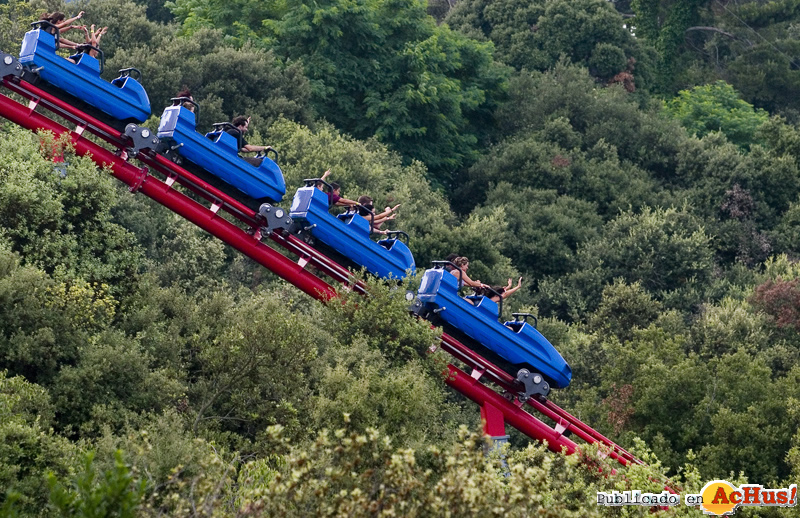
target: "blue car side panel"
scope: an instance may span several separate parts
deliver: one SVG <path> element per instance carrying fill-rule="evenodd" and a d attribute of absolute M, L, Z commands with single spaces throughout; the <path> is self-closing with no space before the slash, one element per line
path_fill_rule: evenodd
<path fill-rule="evenodd" d="M 314 187 L 304 187 L 297 191 L 293 200 L 290 214 L 293 219 L 307 223 L 313 236 L 343 255 L 363 266 L 374 275 L 386 278 L 404 278 L 409 270 L 415 273 L 415 263 L 412 255 L 406 244 L 396 239 L 387 239 L 377 243 L 370 239 L 369 222 L 364 218 L 356 214 L 348 217 L 338 218 L 329 213 L 327 193 Z"/>
<path fill-rule="evenodd" d="M 460 330 L 513 364 L 528 364 L 547 378 L 551 385 L 557 388 L 563 388 L 569 385 L 572 375 L 570 367 L 556 350 L 538 330 L 526 323 L 521 323 L 518 332 L 498 323 L 498 308 L 496 303 L 485 297 L 475 297 L 476 307 L 458 296 L 457 277 L 442 269 L 438 268 L 426 270 L 418 292 L 418 299 L 430 309 L 440 309 L 438 315 L 448 324 Z"/>
<path fill-rule="evenodd" d="M 284 178 L 280 167 L 268 157 L 264 157 L 259 167 L 250 164 L 238 156 L 238 144 L 235 137 L 223 131 L 210 133 L 206 135 L 196 132 L 196 122 L 194 113 L 181 106 L 170 106 L 163 111 L 157 136 L 161 139 L 171 140 L 181 145 L 179 152 L 183 157 L 206 170 L 254 199 L 266 198 L 276 203 L 281 201 L 286 191 Z"/>
<path fill-rule="evenodd" d="M 150 116 L 150 103 L 146 91 L 136 80 L 130 77 L 120 77 L 110 83 L 100 78 L 100 66 L 97 59 L 87 54 L 81 54 L 76 64 L 56 54 L 55 36 L 41 29 L 36 29 L 26 33 L 20 54 L 20 64 L 41 67 L 40 77 L 45 81 L 103 111 L 116 119 L 125 121 L 131 119 L 142 122 Z"/>

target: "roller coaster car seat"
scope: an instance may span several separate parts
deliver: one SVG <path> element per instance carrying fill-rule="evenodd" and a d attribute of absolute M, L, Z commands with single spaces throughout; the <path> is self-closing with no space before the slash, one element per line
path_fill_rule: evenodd
<path fill-rule="evenodd" d="M 477 312 L 484 317 L 497 320 L 499 316 L 499 308 L 497 303 L 490 298 L 480 295 L 471 295 L 464 298 L 472 302 Z"/>
<path fill-rule="evenodd" d="M 224 152 L 238 154 L 241 146 L 238 138 L 223 130 L 221 130 L 206 133 L 206 137 L 213 141 L 215 145 L 219 146 Z"/>
<path fill-rule="evenodd" d="M 434 303 L 437 295 L 440 291 L 445 292 L 451 292 L 457 294 L 458 286 L 458 282 L 455 276 L 451 274 L 442 268 L 433 268 L 425 271 L 418 292 L 418 298 L 424 303 Z"/>
<path fill-rule="evenodd" d="M 314 187 L 305 187 L 297 190 L 292 202 L 290 210 L 292 218 L 307 218 L 310 214 L 317 213 L 328 213 L 328 196 L 322 191 Z"/>
<path fill-rule="evenodd" d="M 529 323 L 522 321 L 515 320 L 511 321 L 506 321 L 503 325 L 515 332 L 519 334 L 525 327 Z"/>
<path fill-rule="evenodd" d="M 362 234 L 368 236 L 370 235 L 370 225 L 367 219 L 354 212 L 347 212 L 349 213 L 340 214 L 336 217 L 350 228 L 349 229 L 353 232 Z"/>
<path fill-rule="evenodd" d="M 99 76 L 102 72 L 101 61 L 87 53 L 83 52 L 80 52 L 73 55 L 68 58 L 75 62 L 75 66 L 87 72 L 95 73 Z"/>
<path fill-rule="evenodd" d="M 390 254 L 393 257 L 402 264 L 407 265 L 407 269 L 410 269 L 412 275 L 416 273 L 415 261 L 411 252 L 406 243 L 395 237 L 391 237 L 378 241 L 378 244 L 387 250 Z"/>

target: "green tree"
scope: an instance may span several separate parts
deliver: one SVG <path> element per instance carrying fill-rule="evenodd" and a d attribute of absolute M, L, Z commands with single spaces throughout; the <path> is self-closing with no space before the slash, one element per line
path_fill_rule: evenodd
<path fill-rule="evenodd" d="M 301 60 L 313 87 L 313 102 L 319 114 L 342 130 L 359 138 L 377 137 L 407 158 L 422 160 L 441 182 L 447 181 L 450 171 L 474 159 L 478 144 L 486 138 L 493 126 L 492 112 L 502 95 L 505 83 L 505 70 L 493 63 L 490 47 L 436 25 L 426 13 L 424 4 L 417 0 L 365 0 L 346 2 L 337 0 L 324 2 L 297 2 L 277 24 L 277 51 L 291 60 Z"/>
<path fill-rule="evenodd" d="M 109 331 L 92 337 L 91 342 L 81 349 L 75 365 L 63 365 L 49 388 L 59 408 L 59 423 L 65 427 L 70 427 L 81 436 L 96 436 L 105 425 L 118 430 L 131 415 L 150 410 L 157 411 L 171 405 L 183 391 L 183 385 L 175 379 L 173 373 L 158 366 L 136 341 L 123 336 L 119 332 Z"/>
<path fill-rule="evenodd" d="M 624 27 L 623 19 L 608 2 L 597 0 L 564 1 L 554 0 L 522 3 L 505 0 L 501 1 L 474 0 L 459 2 L 445 19 L 450 26 L 471 36 L 476 36 L 494 43 L 499 59 L 519 70 L 523 69 L 543 71 L 552 68 L 563 55 L 571 62 L 588 67 L 592 76 L 605 82 L 623 82 L 622 75 L 628 75 L 629 85 L 646 86 L 651 81 L 652 67 L 650 51 L 642 47 Z"/>
<path fill-rule="evenodd" d="M 163 407 L 181 391 L 171 373 L 159 367 L 135 339 L 126 337 L 112 328 L 119 302 L 101 286 L 94 286 L 77 279 L 67 279 L 57 282 L 36 268 L 20 266 L 18 257 L 6 249 L 1 252 L 0 297 L 2 301 L 2 331 L 0 335 L 0 363 L 14 375 L 22 375 L 46 388 L 58 407 L 54 427 L 78 435 L 96 433 L 99 427 L 106 425 L 117 427 L 133 414 L 144 410 Z"/>
<path fill-rule="evenodd" d="M 778 41 L 773 41 L 773 29 L 765 31 L 768 42 L 761 41 L 732 61 L 725 72 L 724 79 L 734 85 L 746 101 L 771 113 L 784 113 L 794 116 L 800 109 L 796 97 L 786 94 L 787 90 L 798 88 L 800 84 L 800 74 L 796 57 L 800 51 L 800 44 L 797 40 L 796 30 L 790 27 L 790 32 Z M 796 24 L 796 18 L 792 21 Z"/>
<path fill-rule="evenodd" d="M 114 468 L 99 474 L 93 466 L 94 453 L 85 454 L 84 471 L 74 478 L 74 488 L 65 488 L 55 475 L 50 476 L 49 481 L 51 490 L 50 504 L 60 516 L 118 516 L 122 518 L 131 518 L 137 516 L 136 512 L 142 498 L 144 486 L 136 483 L 130 469 L 123 461 L 122 452 L 116 453 Z"/>
<path fill-rule="evenodd" d="M 203 301 L 199 311 L 192 312 L 204 335 L 194 337 L 187 344 L 191 349 L 192 360 L 188 370 L 189 378 L 187 393 L 193 432 L 213 436 L 234 433 L 233 440 L 252 441 L 268 425 L 280 423 L 296 434 L 302 430 L 301 416 L 307 409 L 312 360 L 327 342 L 324 332 L 311 324 L 312 320 L 289 311 L 275 296 L 268 293 L 236 299 L 218 293 Z M 212 324 L 201 323 L 212 315 L 218 320 Z"/>
<path fill-rule="evenodd" d="M 394 445 L 412 447 L 452 440 L 459 422 L 464 422 L 457 405 L 452 403 L 441 381 L 443 362 L 442 354 L 430 354 L 430 348 L 439 340 L 439 331 L 432 328 L 427 321 L 408 318 L 408 303 L 405 294 L 417 281 L 405 282 L 396 287 L 372 280 L 367 282 L 368 292 L 366 297 L 354 293 L 341 292 L 342 302 L 327 306 L 318 324 L 336 341 L 323 351 L 313 370 L 318 373 L 313 383 L 312 414 L 313 429 L 337 429 L 343 426 L 362 428 L 373 427 L 392 438 Z"/>
<path fill-rule="evenodd" d="M 146 46 L 157 43 L 175 30 L 169 26 L 157 23 L 152 18 L 148 18 L 148 11 L 152 12 L 152 8 L 144 5 L 145 1 L 138 2 L 131 0 L 79 0 L 71 5 L 76 13 L 83 9 L 86 13 L 85 21 L 102 27 L 107 25 L 109 29 L 102 39 L 102 49 L 106 59 L 109 59 L 104 76 L 109 80 L 117 76 L 117 71 L 123 68 L 134 67 L 139 68 L 140 62 L 124 60 L 120 62 L 111 59 L 120 51 L 126 50 L 141 46 Z M 150 92 L 147 73 L 143 78 L 144 87 Z M 59 9 L 66 12 L 59 0 L 59 4 L 53 5 L 51 10 Z M 125 17 L 119 14 L 125 12 Z"/>
<path fill-rule="evenodd" d="M 731 144 L 720 133 L 713 133 L 700 140 L 689 140 L 676 156 L 678 161 L 672 180 L 673 185 L 680 187 L 696 213 L 703 216 L 709 224 L 708 232 L 718 236 L 717 255 L 727 263 L 737 259 L 753 264 L 764 260 L 771 250 L 768 234 L 779 222 L 797 196 L 800 185 L 800 178 L 794 156 L 790 154 L 780 154 L 767 148 L 756 146 L 747 154 Z"/>
<path fill-rule="evenodd" d="M 630 487 L 641 487 L 657 493 L 664 489 L 663 467 L 651 453 L 639 444 L 649 467 L 635 466 L 623 472 L 616 472 L 594 445 L 585 448 L 582 455 L 565 456 L 549 453 L 543 446 L 530 446 L 520 451 L 507 453 L 505 465 L 497 453 L 486 456 L 485 441 L 463 429 L 458 440 L 445 447 L 414 450 L 395 447 L 375 429 L 362 431 L 351 428 L 319 434 L 311 445 L 283 444 L 285 464 L 266 475 L 270 483 L 260 485 L 251 479 L 240 485 L 244 516 L 275 515 L 304 516 L 310 513 L 320 516 L 338 516 L 345 513 L 355 516 L 373 516 L 377 511 L 412 516 L 448 513 L 461 516 L 483 515 L 492 512 L 506 516 L 613 516 L 616 510 L 596 506 L 596 491 L 624 490 Z M 697 491 L 702 484 L 695 468 L 690 465 L 686 467 L 685 488 Z M 697 511 L 685 506 L 676 506 L 663 511 L 671 516 L 690 516 Z M 630 516 L 646 516 L 649 509 L 631 507 Z"/>
<path fill-rule="evenodd" d="M 15 516 L 7 513 L 11 509 L 20 511 L 27 516 L 34 516 L 45 508 L 48 498 L 45 472 L 50 471 L 67 477 L 80 448 L 54 433 L 51 427 L 54 417 L 55 409 L 46 390 L 42 387 L 31 383 L 19 376 L 9 377 L 5 371 L 0 371 L 0 485 L 4 489 L 0 496 L 0 512 L 5 516 Z"/>
<path fill-rule="evenodd" d="M 715 59 L 710 55 L 697 57 L 704 60 L 705 68 L 713 70 L 720 77 L 735 86 L 745 100 L 772 113 L 797 113 L 798 107 L 796 99 L 786 95 L 785 90 L 796 87 L 800 78 L 796 60 L 792 57 L 797 55 L 798 48 L 796 24 L 800 14 L 800 4 L 795 0 L 783 0 L 766 3 L 750 2 L 728 6 L 715 12 L 714 25 L 725 32 L 714 33 L 705 46 L 715 54 L 720 55 L 723 59 Z"/>
<path fill-rule="evenodd" d="M 749 149 L 752 144 L 759 143 L 756 139 L 759 128 L 769 119 L 765 110 L 755 109 L 751 105 L 740 99 L 733 87 L 725 82 L 719 81 L 713 84 L 697 87 L 679 92 L 678 96 L 667 103 L 666 110 L 682 124 L 691 134 L 700 137 L 714 131 L 722 132 L 729 141 L 744 149 Z"/>
<path fill-rule="evenodd" d="M 192 434 L 189 424 L 178 408 L 158 414 L 150 412 L 130 421 L 122 432 L 114 433 L 108 430 L 93 443 L 95 454 L 92 466 L 97 473 L 109 473 L 117 470 L 117 456 L 120 451 L 124 452 L 124 458 L 134 480 L 133 489 L 143 488 L 143 497 L 137 509 L 137 516 L 183 516 L 192 514 L 194 510 L 202 509 L 207 516 L 217 516 L 230 514 L 235 496 L 233 492 L 238 469 L 242 467 L 242 456 Z M 276 459 L 274 455 L 266 455 L 260 459 Z"/>
<path fill-rule="evenodd" d="M 606 218 L 614 217 L 619 210 L 668 202 L 670 194 L 659 192 L 659 186 L 648 172 L 623 159 L 629 144 L 621 149 L 612 142 L 623 135 L 600 134 L 606 125 L 613 126 L 612 122 L 593 121 L 593 127 L 586 128 L 579 126 L 583 121 L 571 120 L 553 115 L 552 120 L 542 121 L 539 130 L 522 130 L 515 136 L 504 140 L 497 144 L 467 171 L 464 181 L 456 195 L 458 209 L 467 213 L 476 203 L 482 203 L 491 192 L 494 185 L 505 183 L 513 185 L 518 189 L 552 190 L 595 206 L 595 211 Z"/>
<path fill-rule="evenodd" d="M 539 449 L 532 448 L 509 460 L 508 478 L 503 476 L 497 455 L 486 461 L 480 438 L 462 432 L 461 440 L 446 449 L 432 448 L 420 451 L 397 448 L 376 430 L 370 428 L 363 433 L 342 431 L 319 434 L 315 441 L 302 450 L 291 446 L 286 456 L 286 468 L 277 471 L 272 483 L 264 487 L 242 487 L 249 515 L 305 516 L 310 513 L 320 516 L 336 516 L 346 513 L 356 516 L 371 516 L 378 508 L 386 513 L 413 515 L 420 513 L 474 515 L 495 511 L 508 516 L 528 516 L 543 508 L 560 516 L 587 516 L 579 497 L 590 474 L 582 471 L 575 458 L 553 458 Z M 520 495 L 541 494 L 541 500 Z"/>
<path fill-rule="evenodd" d="M 603 333 L 608 333 L 614 335 L 621 341 L 632 339 L 637 329 L 646 329 L 651 323 L 655 321 L 662 310 L 662 305 L 643 289 L 640 283 L 627 284 L 620 279 L 615 279 L 614 283 L 604 286 L 601 301 L 597 309 L 589 319 L 589 327 Z"/>
<path fill-rule="evenodd" d="M 224 267 L 226 263 L 225 245 L 187 221 L 173 214 L 168 225 L 158 242 L 153 253 L 154 271 L 164 285 L 175 283 L 188 290 L 200 290 L 218 285 L 224 277 Z"/>
<path fill-rule="evenodd" d="M 359 428 L 374 427 L 391 438 L 394 444 L 406 447 L 421 447 L 451 439 L 458 422 L 464 422 L 458 404 L 453 402 L 443 386 L 439 373 L 430 372 L 430 366 L 425 364 L 425 358 L 416 358 L 396 367 L 377 350 L 368 348 L 368 337 L 357 336 L 328 351 L 320 360 L 319 378 L 315 385 L 311 418 L 313 429 L 336 429 L 351 423 Z"/>
<path fill-rule="evenodd" d="M 198 131 L 205 131 L 213 123 L 232 119 L 235 115 L 247 114 L 253 117 L 252 125 L 263 132 L 269 123 L 281 116 L 307 123 L 312 120 L 309 105 L 310 88 L 299 64 L 283 65 L 271 52 L 248 45 L 238 48 L 225 42 L 222 32 L 204 29 L 183 37 L 172 34 L 121 50 L 110 60 L 108 66 L 117 69 L 133 62 L 142 71 L 154 114 L 159 115 L 162 109 L 183 86 L 188 86 L 199 104 Z"/>
<path fill-rule="evenodd" d="M 662 88 L 671 88 L 675 81 L 674 75 L 679 66 L 679 57 L 684 44 L 685 33 L 690 27 L 698 25 L 701 18 L 701 9 L 708 4 L 708 0 L 631 0 L 631 7 L 636 15 L 635 24 L 638 37 L 654 46 L 660 54 L 663 65 L 658 78 Z"/>
<path fill-rule="evenodd" d="M 42 272 L 32 267 L 20 267 L 20 258 L 4 246 L 0 250 L 0 299 L 3 303 L 0 307 L 0 330 L 0 355 L 4 369 L 9 369 L 13 375 L 20 374 L 37 383 L 46 383 L 52 380 L 62 362 L 74 361 L 78 348 L 86 339 L 85 331 L 73 329 L 58 311 L 47 303 L 47 293 L 56 284 Z"/>
<path fill-rule="evenodd" d="M 571 272 L 576 265 L 576 252 L 579 245 L 597 236 L 602 224 L 595 204 L 577 199 L 567 195 L 560 195 L 554 190 L 537 189 L 515 186 L 506 182 L 501 182 L 489 191 L 485 205 L 475 212 L 488 215 L 499 207 L 503 209 L 508 225 L 508 231 L 502 241 L 495 239 L 502 253 L 511 259 L 516 267 L 529 276 L 531 282 L 548 275 L 558 276 Z"/>
<path fill-rule="evenodd" d="M 598 306 L 604 286 L 619 277 L 629 283 L 640 282 L 645 289 L 668 307 L 685 308 L 699 303 L 711 277 L 714 264 L 710 237 L 705 233 L 701 221 L 684 210 L 644 208 L 640 213 L 626 212 L 606 224 L 599 238 L 584 243 L 578 250 L 578 266 L 575 271 L 560 279 L 548 278 L 540 282 L 542 305 L 552 310 L 558 310 L 557 314 L 574 318 L 584 318 Z"/>
<path fill-rule="evenodd" d="M 141 249 L 136 246 L 133 235 L 120 226 L 111 222 L 109 215 L 118 195 L 114 180 L 89 159 L 74 156 L 64 142 L 54 141 L 51 135 L 44 134 L 38 137 L 23 130 L 10 128 L 0 138 L 0 231 L 28 264 L 36 265 L 49 273 L 72 278 L 79 277 L 90 283 L 106 284 L 113 295 L 133 289 L 142 254 Z M 51 160 L 56 154 L 66 157 L 66 176 L 62 178 Z"/>
<path fill-rule="evenodd" d="M 438 333 L 423 321 L 416 319 L 404 319 L 399 317 L 408 311 L 404 288 L 413 288 L 413 282 L 409 281 L 397 286 L 389 287 L 372 280 L 368 285 L 367 301 L 362 300 L 359 295 L 341 293 L 344 303 L 332 305 L 326 309 L 324 325 L 340 343 L 363 340 L 369 348 L 380 351 L 392 367 L 399 367 L 410 361 L 426 357 L 429 347 L 437 341 Z M 433 369 L 432 373 L 438 374 L 439 370 Z"/>
<path fill-rule="evenodd" d="M 140 4 L 146 6 L 146 15 L 149 20 L 166 24 L 174 20 L 174 16 L 166 4 L 167 3 L 160 0 L 134 0 Z"/>
<path fill-rule="evenodd" d="M 660 180 L 668 179 L 674 174 L 675 156 L 685 145 L 686 133 L 676 122 L 663 114 L 661 103 L 642 104 L 619 88 L 598 88 L 585 68 L 572 65 L 562 60 L 553 69 L 546 72 L 522 72 L 511 81 L 509 87 L 509 102 L 498 111 L 498 117 L 503 123 L 503 134 L 521 137 L 540 131 L 542 136 L 568 150 L 577 147 L 587 151 L 600 145 L 600 151 L 611 145 L 621 163 L 629 162 Z"/>
<path fill-rule="evenodd" d="M 753 1 L 732 3 L 709 2 L 704 0 L 638 0 L 632 2 L 637 36 L 657 48 L 664 64 L 659 72 L 659 83 L 662 90 L 670 94 L 691 86 L 713 83 L 721 79 L 733 85 L 746 101 L 771 113 L 796 113 L 798 106 L 796 100 L 786 93 L 796 86 L 800 78 L 794 58 L 798 49 L 796 29 L 800 8 L 797 0 L 783 0 L 768 2 Z"/>
<path fill-rule="evenodd" d="M 754 478 L 774 480 L 788 476 L 789 470 L 785 460 L 792 435 L 797 428 L 796 418 L 781 420 L 776 416 L 786 415 L 788 406 L 797 398 L 797 369 L 771 383 L 769 369 L 761 360 L 755 360 L 741 351 L 735 354 L 724 357 L 718 362 L 713 362 L 714 372 L 710 383 L 717 391 L 708 394 L 701 404 L 705 408 L 707 417 L 710 413 L 709 426 L 712 433 L 704 447 L 698 449 L 698 456 L 706 465 L 706 472 L 710 474 L 725 470 L 744 471 Z M 758 405 L 752 405 L 754 400 L 760 401 Z M 758 432 L 753 434 L 753 424 Z"/>
<path fill-rule="evenodd" d="M 174 0 L 165 4 L 182 24 L 182 33 L 191 34 L 201 29 L 218 29 L 222 31 L 240 45 L 248 41 L 263 39 L 270 41 L 274 33 L 274 22 L 287 13 L 289 1 L 283 0 L 256 1 L 246 0 L 226 1 L 216 0 Z"/>
<path fill-rule="evenodd" d="M 618 283 L 605 289 L 598 311 L 589 321 L 594 334 L 586 335 L 575 331 L 562 337 L 563 348 L 573 363 L 574 372 L 586 375 L 576 376 L 572 388 L 580 393 L 567 395 L 568 400 L 586 419 L 624 443 L 634 435 L 641 436 L 667 465 L 678 466 L 693 458 L 697 468 L 705 478 L 724 475 L 733 467 L 751 477 L 779 479 L 790 472 L 785 458 L 796 425 L 792 418 L 776 418 L 789 414 L 796 398 L 797 355 L 785 355 L 784 340 L 788 337 L 776 331 L 769 319 L 744 300 L 728 298 L 717 304 L 705 304 L 690 323 L 675 312 L 664 312 L 661 305 L 638 287 Z M 759 423 L 755 429 L 749 423 Z"/>
<path fill-rule="evenodd" d="M 38 9 L 31 3 L 19 0 L 12 0 L 0 3 L 0 47 L 4 52 L 14 55 L 20 48 L 24 33 L 31 29 L 29 24 L 37 20 L 40 13 Z"/>
<path fill-rule="evenodd" d="M 640 279 L 648 291 L 662 294 L 693 282 L 701 284 L 709 278 L 713 264 L 709 236 L 705 233 L 701 222 L 684 210 L 671 209 L 645 210 L 639 214 L 624 213 L 607 225 L 601 238 L 589 244 L 583 249 L 588 256 L 598 254 L 602 257 L 601 261 L 610 271 L 612 277 L 622 277 L 632 282 Z"/>
<path fill-rule="evenodd" d="M 800 242 L 800 203 L 794 201 L 783 215 L 781 220 L 775 228 L 771 240 L 775 245 L 775 251 L 779 253 L 791 253 L 794 257 L 799 253 L 798 246 Z"/>
<path fill-rule="evenodd" d="M 706 305 L 691 330 L 691 348 L 703 358 L 708 359 L 735 353 L 742 350 L 752 355 L 765 348 L 772 342 L 771 331 L 767 325 L 764 315 L 758 314 L 744 301 L 727 298 L 714 305 Z"/>
<path fill-rule="evenodd" d="M 59 408 L 54 424 L 60 431 L 73 425 L 75 433 L 81 425 L 87 425 L 87 433 L 101 422 L 117 426 L 129 413 L 163 405 L 176 390 L 172 378 L 156 367 L 151 368 L 150 358 L 140 349 L 135 341 L 124 337 L 110 329 L 118 303 L 104 291 L 81 282 L 56 282 L 39 270 L 29 267 L 20 267 L 17 258 L 6 250 L 0 255 L 3 271 L 0 277 L 0 297 L 2 301 L 0 343 L 0 363 L 14 375 L 22 375 L 46 388 Z M 98 423 L 87 423 L 95 417 Z"/>

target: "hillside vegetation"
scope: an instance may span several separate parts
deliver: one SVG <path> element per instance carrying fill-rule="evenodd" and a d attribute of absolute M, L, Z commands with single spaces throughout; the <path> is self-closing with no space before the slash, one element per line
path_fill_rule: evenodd
<path fill-rule="evenodd" d="M 0 121 L 0 516 L 650 516 L 649 508 L 599 508 L 595 491 L 636 489 L 660 493 L 665 479 L 688 494 L 716 478 L 782 488 L 800 478 L 800 131 L 799 0 L 760 2 L 562 0 L 423 2 L 419 0 L 144 0 L 10 1 L 0 3 L 0 49 L 15 54 L 25 31 L 43 10 L 86 11 L 85 22 L 110 27 L 103 41 L 107 77 L 127 66 L 139 68 L 156 116 L 182 86 L 190 87 L 200 107 L 198 128 L 243 114 L 253 116 L 248 141 L 279 149 L 288 192 L 329 168 L 349 199 L 368 192 L 379 206 L 402 204 L 392 227 L 408 231 L 418 269 L 453 252 L 470 257 L 470 276 L 496 285 L 523 276 L 523 289 L 508 300 L 505 310 L 537 313 L 541 330 L 573 368 L 573 383 L 551 399 L 650 464 L 619 471 L 591 447 L 572 457 L 551 454 L 511 428 L 507 457 L 485 456 L 478 408 L 442 383 L 446 354 L 427 352 L 441 331 L 408 317 L 402 293 L 419 279 L 394 287 L 367 279 L 368 297 L 342 291 L 343 304 L 322 305 L 142 195 L 132 194 L 87 158 L 76 157 L 65 142 Z M 696 516 L 700 511 L 682 505 L 662 512 L 665 516 Z M 792 510 L 769 508 L 759 516 L 788 516 Z M 52 158 L 64 155 L 63 171 Z"/>

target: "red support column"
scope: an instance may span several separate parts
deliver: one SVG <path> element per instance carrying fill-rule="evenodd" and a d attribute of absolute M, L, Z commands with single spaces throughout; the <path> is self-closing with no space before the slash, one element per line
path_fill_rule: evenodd
<path fill-rule="evenodd" d="M 502 411 L 489 402 L 484 402 L 481 406 L 481 416 L 483 423 L 485 434 L 491 437 L 505 437 L 505 423 Z"/>
<path fill-rule="evenodd" d="M 490 437 L 492 443 L 490 447 L 493 450 L 501 449 L 504 445 L 508 443 L 509 437 L 505 432 L 505 423 L 502 411 L 490 402 L 486 401 L 481 405 L 481 415 L 483 426 L 484 434 Z"/>
<path fill-rule="evenodd" d="M 448 371 L 445 379 L 446 383 L 454 388 L 481 406 L 483 411 L 484 405 L 488 404 L 498 411 L 502 413 L 504 420 L 513 427 L 532 438 L 542 441 L 547 441 L 548 449 L 555 452 L 566 451 L 567 454 L 573 454 L 577 449 L 577 445 L 572 441 L 515 405 L 496 392 L 485 386 L 475 379 L 453 365 L 448 365 Z"/>

